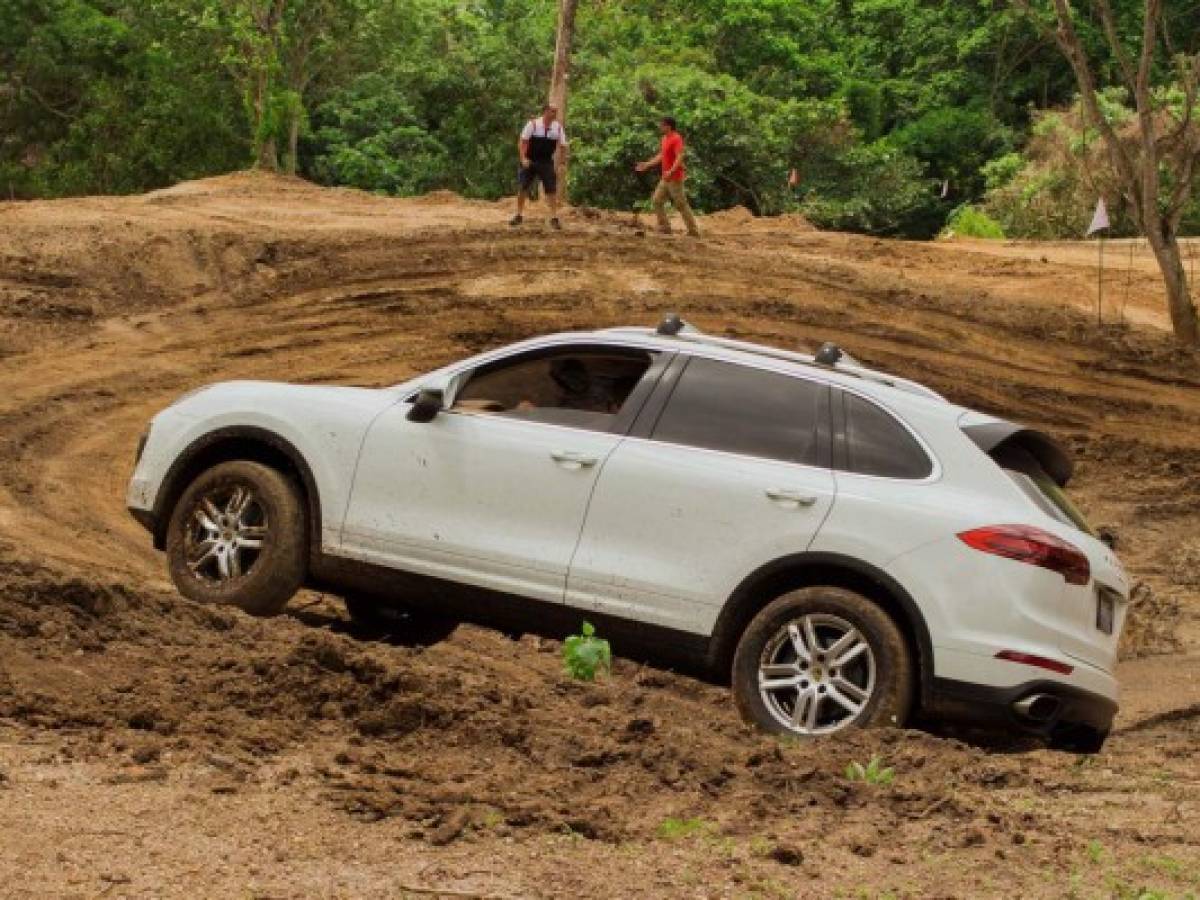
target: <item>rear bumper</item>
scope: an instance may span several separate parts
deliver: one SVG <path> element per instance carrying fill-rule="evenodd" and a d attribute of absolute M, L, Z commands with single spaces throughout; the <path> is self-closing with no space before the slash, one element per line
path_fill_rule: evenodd
<path fill-rule="evenodd" d="M 1119 705 L 1114 699 L 1059 681 L 1038 679 L 1013 686 L 995 687 L 942 678 L 934 678 L 931 701 L 926 711 L 938 717 L 963 723 L 993 726 L 1006 726 L 1018 732 L 1036 734 L 1051 738 L 1084 727 L 1106 735 L 1110 730 Z M 1036 718 L 1018 711 L 1017 703 L 1038 696 L 1053 698 L 1056 703 L 1045 703 L 1044 707 L 1054 707 L 1051 714 Z"/>

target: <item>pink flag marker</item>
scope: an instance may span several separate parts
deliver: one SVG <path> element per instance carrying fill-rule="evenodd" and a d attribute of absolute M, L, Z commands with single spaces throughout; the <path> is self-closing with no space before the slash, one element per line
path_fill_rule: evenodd
<path fill-rule="evenodd" d="M 1085 236 L 1089 237 L 1096 232 L 1110 228 L 1110 223 L 1104 199 L 1100 198 L 1097 203 L 1092 219 Z"/>

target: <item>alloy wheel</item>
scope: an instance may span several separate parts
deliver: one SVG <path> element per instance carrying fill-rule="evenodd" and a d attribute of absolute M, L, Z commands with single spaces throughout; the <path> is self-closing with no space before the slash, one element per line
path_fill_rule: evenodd
<path fill-rule="evenodd" d="M 222 583 L 238 579 L 249 573 L 261 553 L 269 533 L 269 526 L 266 509 L 254 490 L 244 485 L 235 485 L 211 489 L 199 498 L 185 526 L 185 556 L 189 570 L 199 579 L 212 583 Z"/>
<path fill-rule="evenodd" d="M 836 615 L 812 613 L 788 622 L 767 643 L 760 658 L 758 680 L 760 696 L 770 714 L 790 731 L 805 735 L 829 734 L 853 723 L 869 702 L 875 689 L 876 673 L 875 655 L 863 634 L 850 622 Z"/>

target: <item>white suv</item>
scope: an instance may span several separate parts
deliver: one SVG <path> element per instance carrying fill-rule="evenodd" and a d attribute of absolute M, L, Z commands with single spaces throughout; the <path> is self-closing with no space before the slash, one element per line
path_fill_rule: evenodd
<path fill-rule="evenodd" d="M 1043 433 L 953 405 L 920 384 L 863 368 L 831 344 L 813 356 L 704 335 L 670 315 L 658 329 L 623 328 L 547 336 L 488 352 L 386 390 L 233 381 L 194 391 L 154 417 L 126 498 L 131 511 L 166 552 L 174 583 L 189 598 L 232 603 L 254 614 L 274 615 L 303 584 L 341 593 L 356 620 L 418 630 L 461 618 L 562 636 L 590 619 L 621 653 L 694 666 L 730 680 L 744 717 L 774 732 L 815 736 L 855 725 L 903 724 L 915 715 L 996 723 L 1045 735 L 1058 747 L 1099 750 L 1116 709 L 1115 657 L 1130 585 L 1119 563 L 1063 493 L 1073 465 L 1057 443 Z"/>

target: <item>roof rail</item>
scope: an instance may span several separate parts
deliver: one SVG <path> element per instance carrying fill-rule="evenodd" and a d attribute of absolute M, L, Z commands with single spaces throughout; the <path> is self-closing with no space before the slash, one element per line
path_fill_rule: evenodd
<path fill-rule="evenodd" d="M 837 372 L 895 388 L 913 394 L 939 400 L 946 398 L 921 383 L 867 368 L 832 342 L 825 342 L 814 356 L 746 341 L 706 334 L 688 323 L 675 313 L 669 313 L 656 329 L 632 328 L 613 328 L 609 331 L 625 331 L 650 332 L 690 343 L 724 348 Z"/>

